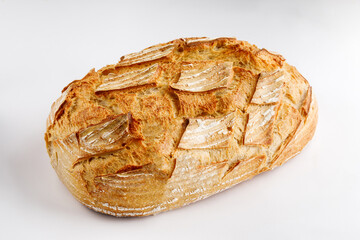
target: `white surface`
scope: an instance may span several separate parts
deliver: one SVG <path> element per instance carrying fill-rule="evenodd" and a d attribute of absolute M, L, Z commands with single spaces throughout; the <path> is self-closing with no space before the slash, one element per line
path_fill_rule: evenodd
<path fill-rule="evenodd" d="M 358 74 L 360 65 L 360 1 L 354 1 L 258 1 L 241 3 L 236 1 L 154 1 L 150 2 L 130 1 L 123 3 L 116 1 L 25 1 L 21 2 L 0 0 L 0 75 L 1 83 L 0 106 L 1 154 L 0 181 L 0 239 L 115 239 L 218 239 L 360 239 L 360 187 L 359 126 L 360 116 L 359 101 L 360 79 Z M 108 64 L 117 62 L 121 55 L 139 50 L 153 44 L 187 36 L 233 36 L 283 54 L 289 63 L 296 66 L 312 85 L 319 102 L 320 112 L 318 127 L 315 137 L 299 156 L 273 171 L 265 173 L 222 193 L 186 207 L 151 217 L 132 219 L 119 219 L 92 212 L 77 202 L 60 182 L 50 165 L 43 139 L 45 123 L 51 104 L 59 95 L 63 87 L 72 80 L 82 78 L 93 66 L 97 69 Z"/>

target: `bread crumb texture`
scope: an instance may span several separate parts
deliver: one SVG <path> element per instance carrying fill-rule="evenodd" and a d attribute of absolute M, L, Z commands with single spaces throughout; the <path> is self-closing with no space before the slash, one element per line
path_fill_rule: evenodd
<path fill-rule="evenodd" d="M 298 153 L 314 135 L 317 119 L 317 105 L 309 83 L 293 66 L 288 65 L 283 57 L 234 38 L 185 38 L 153 46 L 136 53 L 123 56 L 117 64 L 109 65 L 97 71 L 91 70 L 83 79 L 74 81 L 64 88 L 60 97 L 53 104 L 48 118 L 45 139 L 52 165 L 61 180 L 79 201 L 93 210 L 116 216 L 141 216 L 150 215 L 182 206 L 207 197 L 284 163 Z"/>

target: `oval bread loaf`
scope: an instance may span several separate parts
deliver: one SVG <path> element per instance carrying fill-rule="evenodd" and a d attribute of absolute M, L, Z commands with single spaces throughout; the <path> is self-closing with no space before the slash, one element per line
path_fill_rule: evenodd
<path fill-rule="evenodd" d="M 182 206 L 207 197 L 284 163 L 301 151 L 314 134 L 317 121 L 317 104 L 309 84 L 296 68 L 287 64 L 282 56 L 234 38 L 185 38 L 149 47 L 139 52 L 126 55 L 116 64 L 107 66 L 97 71 L 91 70 L 83 79 L 74 81 L 64 88 L 61 97 L 53 103 L 47 122 L 45 140 L 52 165 L 61 180 L 75 197 L 86 206 L 96 211 L 116 216 L 145 216 Z"/>

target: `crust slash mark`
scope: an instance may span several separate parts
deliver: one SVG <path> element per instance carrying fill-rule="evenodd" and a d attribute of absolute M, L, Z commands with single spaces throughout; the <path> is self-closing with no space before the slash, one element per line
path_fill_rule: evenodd
<path fill-rule="evenodd" d="M 64 162 L 67 168 L 72 168 L 76 164 L 91 157 L 118 150 L 125 147 L 129 143 L 134 140 L 141 140 L 142 136 L 138 131 L 138 125 L 136 121 L 131 118 L 131 113 L 111 117 L 98 124 L 90 126 L 77 132 L 72 134 L 64 139 L 58 139 L 53 142 L 54 151 L 61 153 L 65 158 Z"/>
<path fill-rule="evenodd" d="M 247 110 L 249 116 L 245 135 L 244 144 L 249 145 L 264 145 L 268 146 L 272 144 L 273 140 L 273 132 L 275 120 L 278 111 L 282 93 L 284 74 L 283 70 L 279 70 L 270 73 L 266 72 L 261 73 L 257 82 L 256 89 L 251 100 L 250 105 Z"/>
<path fill-rule="evenodd" d="M 125 89 L 133 87 L 137 87 L 147 85 L 152 85 L 156 86 L 162 69 L 156 62 L 155 64 L 149 66 L 142 69 L 135 70 L 127 72 L 120 74 L 109 73 L 109 74 L 103 77 L 103 82 L 100 86 L 96 88 L 95 92 L 99 92 Z"/>
<path fill-rule="evenodd" d="M 187 63 L 183 63 L 181 69 L 181 74 L 179 80 L 175 83 L 170 83 L 170 86 L 174 89 L 182 91 L 191 92 L 204 92 L 220 88 L 226 88 L 233 77 L 233 69 L 232 71 L 233 63 L 231 62 L 189 62 Z"/>
<path fill-rule="evenodd" d="M 239 117 L 239 113 L 236 111 L 232 112 L 221 118 L 203 118 L 189 119 L 189 123 L 181 139 L 178 147 L 181 149 L 204 149 L 225 148 L 229 147 L 230 142 L 234 135 L 233 128 L 237 117 Z"/>

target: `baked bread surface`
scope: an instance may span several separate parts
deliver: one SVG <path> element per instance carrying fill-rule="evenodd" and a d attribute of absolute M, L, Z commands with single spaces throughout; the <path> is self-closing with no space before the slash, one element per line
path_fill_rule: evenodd
<path fill-rule="evenodd" d="M 45 141 L 52 165 L 61 180 L 76 198 L 86 206 L 96 211 L 116 216 L 145 216 L 179 207 L 207 197 L 284 163 L 302 150 L 314 133 L 317 121 L 317 104 L 308 81 L 293 67 L 287 64 L 282 56 L 234 38 L 185 38 L 153 46 L 136 53 L 126 55 L 116 64 L 107 66 L 97 71 L 91 70 L 83 79 L 74 81 L 64 88 L 60 97 L 53 104 L 47 122 Z"/>

